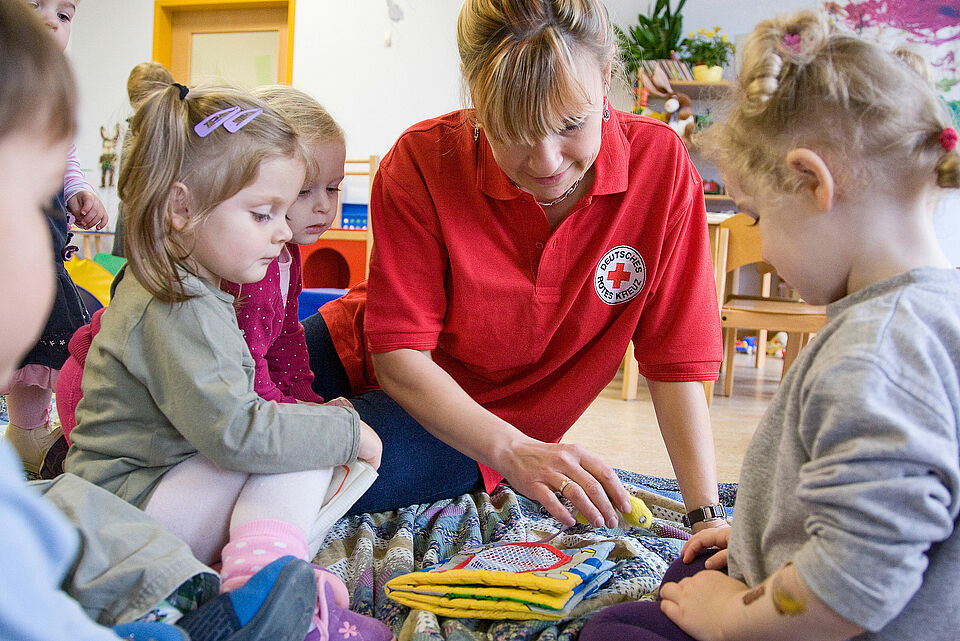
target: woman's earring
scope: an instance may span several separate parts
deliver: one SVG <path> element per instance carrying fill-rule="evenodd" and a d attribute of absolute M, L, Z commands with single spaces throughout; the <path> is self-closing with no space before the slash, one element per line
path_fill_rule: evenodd
<path fill-rule="evenodd" d="M 478 125 L 474 125 L 473 137 L 475 142 L 478 140 L 479 136 L 480 129 Z"/>
<path fill-rule="evenodd" d="M 604 122 L 608 121 L 610 117 L 609 105 L 606 96 L 604 99 L 603 111 L 602 114 L 602 118 Z"/>

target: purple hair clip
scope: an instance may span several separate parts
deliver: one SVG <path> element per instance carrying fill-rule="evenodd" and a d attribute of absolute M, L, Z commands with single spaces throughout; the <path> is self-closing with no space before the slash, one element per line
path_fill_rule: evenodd
<path fill-rule="evenodd" d="M 785 33 L 782 40 L 784 47 L 796 53 L 801 52 L 801 36 L 797 33 Z"/>
<path fill-rule="evenodd" d="M 207 136 L 218 127 L 222 125 L 228 132 L 233 133 L 241 129 L 263 112 L 263 108 L 255 108 L 244 110 L 237 106 L 222 109 L 208 116 L 194 126 L 194 130 L 197 135 L 202 138 Z"/>

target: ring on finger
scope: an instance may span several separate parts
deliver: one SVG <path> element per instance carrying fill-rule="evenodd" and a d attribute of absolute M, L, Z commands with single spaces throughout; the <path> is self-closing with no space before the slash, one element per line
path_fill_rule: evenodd
<path fill-rule="evenodd" d="M 578 484 L 573 480 L 569 478 L 566 478 L 560 485 L 558 491 L 561 495 L 562 495 L 567 485 L 572 484 Z"/>

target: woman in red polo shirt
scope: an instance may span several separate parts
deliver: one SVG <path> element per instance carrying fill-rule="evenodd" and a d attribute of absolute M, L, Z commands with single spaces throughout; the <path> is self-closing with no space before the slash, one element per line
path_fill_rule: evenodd
<path fill-rule="evenodd" d="M 474 107 L 415 124 L 402 135 L 380 165 L 370 203 L 377 238 L 371 265 L 365 320 L 366 343 L 382 390 L 354 398 L 354 406 L 384 441 L 381 477 L 354 510 L 386 509 L 453 496 L 482 484 L 489 491 L 502 478 L 567 524 L 574 522 L 555 494 L 562 493 L 595 525 L 617 523 L 615 510 L 628 507 L 626 493 L 612 469 L 580 445 L 557 443 L 615 374 L 630 340 L 634 341 L 641 372 L 647 379 L 663 436 L 695 529 L 720 524 L 710 508 L 718 502 L 711 423 L 700 381 L 716 379 L 721 358 L 721 335 L 700 179 L 679 137 L 664 123 L 611 109 L 607 99 L 616 47 L 606 10 L 598 0 L 465 0 L 458 20 L 460 61 Z M 318 389 L 338 357 L 356 372 L 358 312 L 364 297 L 353 295 L 305 322 Z"/>

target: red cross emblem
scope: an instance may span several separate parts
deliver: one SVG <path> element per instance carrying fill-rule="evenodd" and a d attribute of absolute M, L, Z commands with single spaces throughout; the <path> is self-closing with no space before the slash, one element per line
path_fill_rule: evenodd
<path fill-rule="evenodd" d="M 611 281 L 613 289 L 620 289 L 622 282 L 629 281 L 631 277 L 631 273 L 626 271 L 624 262 L 617 262 L 616 269 L 607 273 L 607 280 Z"/>
<path fill-rule="evenodd" d="M 619 245 L 606 252 L 599 260 L 594 270 L 593 279 L 594 288 L 600 300 L 609 305 L 619 305 L 630 301 L 638 296 L 646 283 L 646 268 L 642 257 L 636 249 L 627 245 Z"/>

